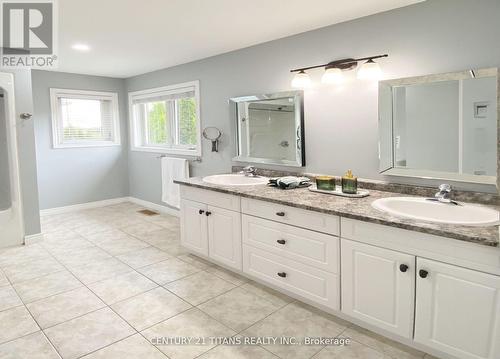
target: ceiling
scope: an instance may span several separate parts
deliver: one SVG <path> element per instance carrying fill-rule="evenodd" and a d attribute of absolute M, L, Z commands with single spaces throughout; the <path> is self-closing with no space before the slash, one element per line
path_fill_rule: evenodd
<path fill-rule="evenodd" d="M 59 71 L 124 78 L 193 61 L 329 25 L 412 4 L 421 0 L 237 0 L 59 0 Z M 90 51 L 76 51 L 72 47 L 76 43 L 89 45 Z"/>

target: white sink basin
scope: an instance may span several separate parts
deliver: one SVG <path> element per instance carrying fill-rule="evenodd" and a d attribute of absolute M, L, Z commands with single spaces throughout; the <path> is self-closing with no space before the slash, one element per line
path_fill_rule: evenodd
<path fill-rule="evenodd" d="M 396 216 L 431 222 L 473 226 L 485 226 L 496 225 L 500 223 L 500 216 L 498 211 L 488 208 L 474 205 L 464 204 L 456 205 L 430 201 L 424 198 L 402 197 L 390 197 L 376 200 L 371 204 L 374 208 Z"/>
<path fill-rule="evenodd" d="M 251 177 L 253 176 L 246 176 L 242 174 L 222 174 L 220 175 L 214 175 L 208 176 L 203 178 L 203 181 L 209 183 L 218 185 L 235 186 L 241 186 L 260 185 L 268 183 L 268 178 L 259 176 Z"/>

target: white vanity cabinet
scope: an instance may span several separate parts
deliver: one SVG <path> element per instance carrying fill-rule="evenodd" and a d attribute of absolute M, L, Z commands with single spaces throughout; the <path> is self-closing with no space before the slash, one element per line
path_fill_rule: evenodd
<path fill-rule="evenodd" d="M 181 243 L 189 250 L 270 286 L 362 325 L 405 343 L 447 358 L 468 359 L 500 359 L 500 248 L 483 246 L 449 238 L 302 209 L 267 201 L 247 198 L 193 187 L 181 186 Z"/>
<path fill-rule="evenodd" d="M 500 275 L 500 248 L 480 246 L 451 239 L 364 222 L 342 218 L 341 248 L 342 278 L 342 312 L 382 329 L 413 340 L 417 343 L 461 359 L 500 359 Z M 409 266 L 401 269 L 401 263 Z M 413 313 L 413 301 L 417 304 Z"/>
<path fill-rule="evenodd" d="M 422 344 L 465 359 L 500 359 L 500 277 L 435 261 L 417 258 L 417 271 L 415 333 L 415 341 Z"/>
<path fill-rule="evenodd" d="M 208 257 L 228 267 L 238 270 L 242 269 L 241 215 L 239 211 L 240 203 L 239 197 L 202 190 L 195 188 L 187 188 L 181 187 L 181 244 L 192 252 Z"/>
<path fill-rule="evenodd" d="M 341 261 L 342 275 L 342 311 L 346 314 L 378 327 L 406 338 L 411 338 L 413 331 L 414 303 L 415 273 L 415 257 L 407 254 L 352 241 L 343 239 L 341 246 L 342 257 Z"/>

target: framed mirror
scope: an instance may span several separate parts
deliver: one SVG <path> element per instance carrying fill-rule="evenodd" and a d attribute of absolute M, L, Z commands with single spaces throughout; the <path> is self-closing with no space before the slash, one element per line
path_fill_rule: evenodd
<path fill-rule="evenodd" d="M 379 83 L 379 144 L 380 172 L 389 175 L 439 179 L 454 181 L 497 185 L 499 148 L 498 141 L 499 116 L 498 103 L 498 68 L 493 68 L 482 69 L 383 81 Z"/>
<path fill-rule="evenodd" d="M 303 91 L 292 91 L 269 94 L 247 96 L 230 99 L 231 113 L 237 129 L 237 155 L 232 159 L 236 161 L 265 164 L 300 167 L 305 165 Z"/>

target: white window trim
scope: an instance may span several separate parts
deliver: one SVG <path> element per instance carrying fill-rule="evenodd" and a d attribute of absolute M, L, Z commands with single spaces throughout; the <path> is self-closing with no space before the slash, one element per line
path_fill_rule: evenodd
<path fill-rule="evenodd" d="M 50 88 L 51 115 L 52 135 L 52 143 L 54 149 L 71 148 L 99 147 L 120 146 L 121 144 L 120 121 L 119 112 L 118 93 L 114 92 L 93 91 L 85 90 Z M 59 137 L 59 133 L 58 129 L 61 124 L 60 113 L 58 105 L 58 98 L 60 97 L 86 99 L 110 100 L 112 107 L 113 125 L 114 141 L 81 141 L 81 143 L 64 143 Z"/>
<path fill-rule="evenodd" d="M 128 92 L 130 141 L 130 147 L 131 151 L 144 152 L 148 152 L 164 154 L 182 155 L 189 156 L 202 156 L 201 141 L 201 121 L 199 81 L 197 80 L 166 86 L 131 92 Z M 195 89 L 196 115 L 198 120 L 197 123 L 197 140 L 196 149 L 169 148 L 152 146 L 143 146 L 140 138 L 139 138 L 142 131 L 138 131 L 138 126 L 142 125 L 136 121 L 133 109 L 133 101 L 134 99 L 150 97 L 156 93 L 161 92 L 178 90 L 184 87 L 194 87 Z"/>

